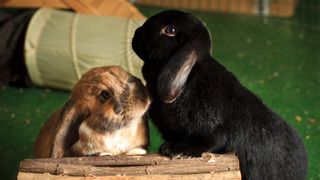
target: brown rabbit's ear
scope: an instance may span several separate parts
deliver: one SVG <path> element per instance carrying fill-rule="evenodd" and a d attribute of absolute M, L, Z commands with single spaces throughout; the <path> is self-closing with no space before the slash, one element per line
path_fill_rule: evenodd
<path fill-rule="evenodd" d="M 160 75 L 158 79 L 157 85 L 159 95 L 161 100 L 166 103 L 172 103 L 178 98 L 182 91 L 184 87 L 188 77 L 193 67 L 197 60 L 197 56 L 196 52 L 189 43 L 183 47 L 176 52 L 170 59 L 168 63 L 164 66 Z"/>
<path fill-rule="evenodd" d="M 83 108 L 81 104 L 76 104 L 70 100 L 65 105 L 61 111 L 59 117 L 59 121 L 57 129 L 55 136 L 53 140 L 53 145 L 51 157 L 54 158 L 58 158 L 68 155 L 66 154 L 70 147 L 78 140 L 79 136 L 78 132 L 80 124 L 84 121 L 83 120 L 89 116 L 89 111 L 87 108 Z"/>

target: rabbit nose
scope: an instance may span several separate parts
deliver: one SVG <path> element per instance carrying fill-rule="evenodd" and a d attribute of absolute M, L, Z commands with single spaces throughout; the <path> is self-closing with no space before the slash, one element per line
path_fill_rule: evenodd
<path fill-rule="evenodd" d="M 147 104 L 149 101 L 149 97 L 147 88 L 142 84 L 141 80 L 135 77 L 130 77 L 128 81 L 129 82 L 133 83 L 134 85 L 133 92 L 134 90 L 134 95 L 137 99 L 138 100 L 145 104 Z"/>
<path fill-rule="evenodd" d="M 134 35 L 135 38 L 139 38 L 141 35 L 141 31 L 142 31 L 140 27 L 136 29 Z"/>
<path fill-rule="evenodd" d="M 141 33 L 142 29 L 141 27 L 138 27 L 135 31 L 136 34 Z"/>

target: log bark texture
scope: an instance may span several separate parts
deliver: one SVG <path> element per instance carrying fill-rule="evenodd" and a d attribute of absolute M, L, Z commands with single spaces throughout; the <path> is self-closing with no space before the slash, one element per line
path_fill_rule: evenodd
<path fill-rule="evenodd" d="M 18 175 L 18 179 L 60 179 L 99 179 L 103 178 L 114 179 L 192 179 L 241 179 L 239 168 L 239 162 L 236 156 L 232 154 L 213 154 L 205 153 L 202 157 L 194 158 L 173 159 L 155 154 L 151 154 L 135 156 L 112 156 L 90 157 L 86 157 L 38 159 L 29 159 L 23 160 L 20 164 L 20 170 Z"/>

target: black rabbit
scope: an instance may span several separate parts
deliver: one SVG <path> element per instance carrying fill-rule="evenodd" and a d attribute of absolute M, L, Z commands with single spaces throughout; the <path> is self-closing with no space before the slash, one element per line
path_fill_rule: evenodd
<path fill-rule="evenodd" d="M 306 179 L 307 171 L 307 157 L 303 142 L 295 130 L 264 104 L 257 96 L 241 85 L 235 76 L 213 58 L 210 53 L 211 45 L 210 35 L 204 24 L 191 14 L 173 10 L 162 12 L 149 18 L 143 25 L 136 30 L 132 44 L 134 51 L 145 62 L 142 71 L 153 100 L 149 113 L 156 126 L 157 126 L 166 142 L 160 148 L 160 153 L 171 157 L 180 156 L 199 156 L 204 152 L 210 152 L 221 153 L 234 151 L 240 161 L 240 168 L 243 179 L 265 180 L 278 179 L 298 180 Z"/>

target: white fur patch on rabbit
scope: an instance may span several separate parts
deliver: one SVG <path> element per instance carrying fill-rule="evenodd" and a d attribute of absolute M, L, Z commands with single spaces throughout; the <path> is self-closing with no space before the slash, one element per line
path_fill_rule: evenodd
<path fill-rule="evenodd" d="M 137 141 L 136 135 L 137 137 L 137 131 L 139 130 L 139 126 L 141 122 L 139 118 L 131 122 L 127 126 L 120 129 L 116 131 L 111 133 L 107 132 L 104 134 L 102 134 L 93 130 L 84 122 L 81 125 L 79 131 L 82 135 L 89 137 L 95 137 L 95 141 L 99 143 L 82 143 L 81 141 L 77 141 L 71 149 L 83 149 L 82 153 L 86 155 L 111 155 L 128 154 L 132 155 L 141 154 L 145 154 L 148 152 L 142 148 L 135 148 L 143 142 Z"/>

